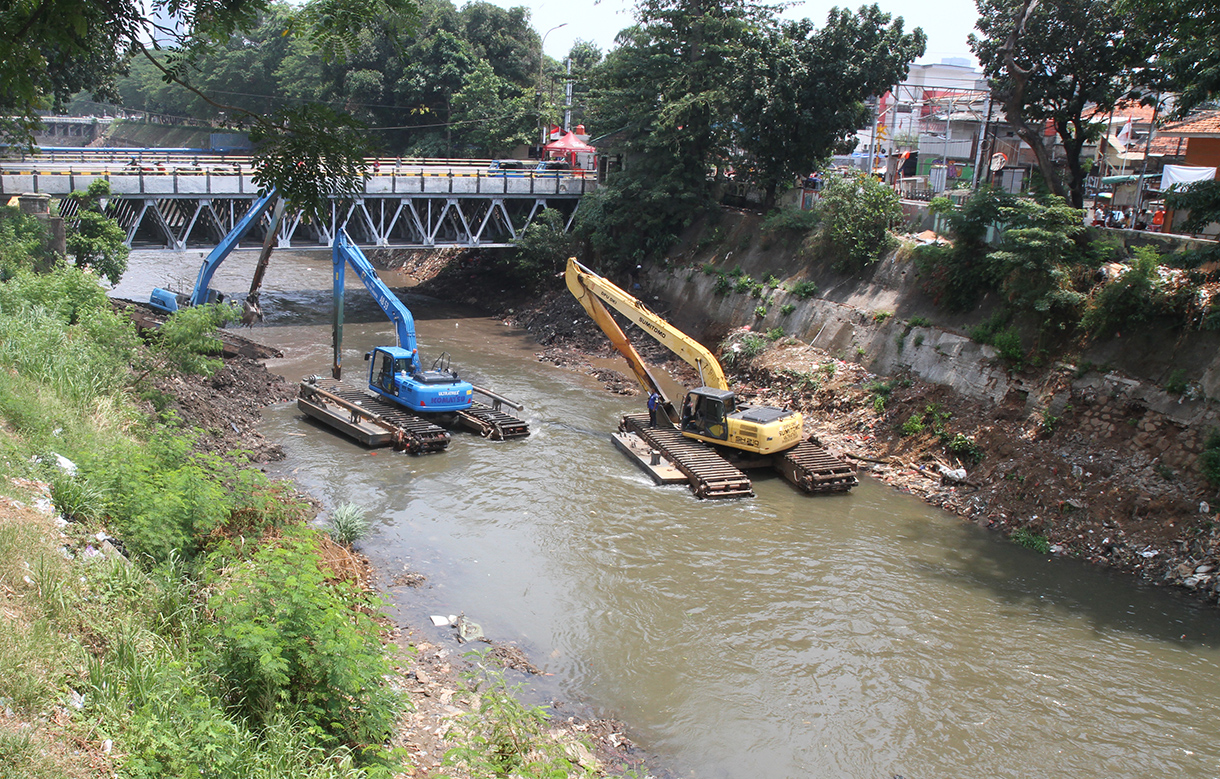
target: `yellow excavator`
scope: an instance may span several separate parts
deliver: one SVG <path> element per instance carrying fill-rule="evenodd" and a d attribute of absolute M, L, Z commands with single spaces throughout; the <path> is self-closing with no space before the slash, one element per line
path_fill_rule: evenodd
<path fill-rule="evenodd" d="M 570 257 L 565 272 L 565 284 L 626 360 L 644 390 L 659 397 L 658 410 L 648 426 L 675 429 L 684 437 L 713 445 L 727 461 L 743 468 L 770 466 L 806 492 L 846 491 L 857 483 L 854 469 L 803 438 L 803 416 L 796 410 L 739 404 L 718 361 L 709 350 L 650 310 L 638 299 Z M 606 306 L 612 308 L 697 370 L 702 386 L 687 392 L 679 412 Z M 643 432 L 637 419 L 625 418 L 623 429 L 633 428 L 681 469 L 680 457 L 663 434 Z M 692 487 L 700 497 L 719 497 L 711 494 L 701 494 L 691 475 Z"/>

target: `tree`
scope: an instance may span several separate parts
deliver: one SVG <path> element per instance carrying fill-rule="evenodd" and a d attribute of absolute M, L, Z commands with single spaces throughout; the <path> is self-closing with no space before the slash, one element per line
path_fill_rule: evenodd
<path fill-rule="evenodd" d="M 294 206 L 312 214 L 321 210 L 329 195 L 353 191 L 363 176 L 362 158 L 368 148 L 345 121 L 336 129 L 332 122 L 339 113 L 305 106 L 266 112 L 225 103 L 194 82 L 195 66 L 209 51 L 230 41 L 235 34 L 255 29 L 260 18 L 272 8 L 272 0 L 78 0 L 24 0 L 6 3 L 0 13 L 0 110 L 16 118 L 0 126 L 6 140 L 31 146 L 38 110 L 61 103 L 78 89 L 103 90 L 110 88 L 124 54 L 144 58 L 165 82 L 176 84 L 225 115 L 228 122 L 248 128 L 265 142 L 255 157 L 261 184 L 275 185 Z M 357 31 L 371 27 L 383 29 L 392 39 L 412 21 L 416 7 L 415 0 L 310 0 L 290 14 L 280 34 L 305 40 L 327 62 L 349 57 L 360 41 Z M 315 177 L 300 176 L 295 170 L 321 158 L 328 162 Z M 278 155 L 301 153 L 298 161 L 286 161 Z"/>
<path fill-rule="evenodd" d="M 484 1 L 467 3 L 458 12 L 459 33 L 471 46 L 476 56 L 490 64 L 498 77 L 521 88 L 527 88 L 533 84 L 536 77 L 538 58 L 541 54 L 541 44 L 538 34 L 532 29 L 528 10 L 522 6 L 503 9 Z"/>
<path fill-rule="evenodd" d="M 85 192 L 75 192 L 74 196 L 78 202 L 77 224 L 66 234 L 66 247 L 78 268 L 90 268 L 108 280 L 112 286 L 117 284 L 126 268 L 130 249 L 125 244 L 126 235 L 115 221 L 104 214 L 101 200 L 110 195 L 110 185 L 106 179 L 95 179 Z"/>
<path fill-rule="evenodd" d="M 459 92 L 452 98 L 452 116 L 460 146 L 467 150 L 489 157 L 503 156 L 516 146 L 530 142 L 534 125 L 534 117 L 531 101 L 514 84 L 496 75 L 491 65 L 482 60 L 475 63 L 474 69 Z"/>
<path fill-rule="evenodd" d="M 589 97 L 590 109 L 602 126 L 617 133 L 630 156 L 630 165 L 578 212 L 581 229 L 589 233 L 593 248 L 626 266 L 664 250 L 699 211 L 714 202 L 709 170 L 722 166 L 731 157 L 735 58 L 741 53 L 745 32 L 768 18 L 769 9 L 742 0 L 641 0 L 637 10 L 638 24 L 619 33 L 619 45 L 594 72 Z"/>
<path fill-rule="evenodd" d="M 572 85 L 572 99 L 571 122 L 572 127 L 594 121 L 587 109 L 590 76 L 603 59 L 602 51 L 593 42 L 577 39 L 569 51 L 567 61 L 570 66 L 567 76 Z"/>
<path fill-rule="evenodd" d="M 1033 152 L 1047 189 L 1080 209 L 1083 203 L 1085 173 L 1080 154 L 1084 145 L 1097 137 L 1101 126 L 1088 118 L 1111 110 L 1136 82 L 1138 69 L 1147 63 L 1150 50 L 1146 37 L 1135 27 L 1133 15 L 1109 0 L 1061 0 L 1055 3 L 1042 3 L 1038 0 L 978 0 L 980 36 L 971 35 L 969 42 L 990 80 L 993 98 L 1004 106 L 1007 121 Z M 1066 181 L 1057 171 L 1044 133 L 1052 127 L 1064 145 L 1067 167 Z"/>
<path fill-rule="evenodd" d="M 1149 87 L 1160 91 L 1177 93 L 1176 113 L 1182 115 L 1213 98 L 1220 90 L 1220 46 L 1215 45 L 1220 38 L 1220 7 L 1209 0 L 1165 0 L 1155 3 L 1139 3 L 1132 0 L 1123 0 L 1122 5 L 1126 12 L 1133 14 L 1138 26 L 1153 43 L 1155 68 L 1150 74 Z"/>
<path fill-rule="evenodd" d="M 873 5 L 856 12 L 833 11 L 824 29 L 815 32 L 809 22 L 780 24 L 776 8 L 748 0 L 639 0 L 636 25 L 620 33 L 617 46 L 592 73 L 588 108 L 600 127 L 615 134 L 629 157 L 624 170 L 582 207 L 577 219 L 597 252 L 616 254 L 616 262 L 633 264 L 664 249 L 700 211 L 712 205 L 727 168 L 763 187 L 772 201 L 780 184 L 796 172 L 807 173 L 818 159 L 831 155 L 837 142 L 856 128 L 862 119 L 861 99 L 891 86 L 923 50 L 923 32 L 903 33 L 901 20 L 893 20 Z"/>
<path fill-rule="evenodd" d="M 903 216 L 900 200 L 895 192 L 872 176 L 856 171 L 831 178 L 822 198 L 822 240 L 830 252 L 837 255 L 836 266 L 842 270 L 857 271 L 877 262 L 896 243 L 889 231 Z"/>
<path fill-rule="evenodd" d="M 0 117 L 0 141 L 32 148 L 34 131 L 40 126 L 38 111 L 61 107 L 76 91 L 89 90 L 103 96 L 113 96 L 113 81 L 126 40 L 135 40 L 141 27 L 138 3 L 127 0 L 25 0 L 5 3 L 0 8 Z"/>
<path fill-rule="evenodd" d="M 771 25 L 760 30 L 738 60 L 736 87 L 738 142 L 743 154 L 736 167 L 766 193 L 765 208 L 773 207 L 778 186 L 798 174 L 806 174 L 834 152 L 835 146 L 868 121 L 863 99 L 883 92 L 903 78 L 911 63 L 924 52 L 926 37 L 919 28 L 905 35 L 901 18 L 893 21 L 875 5 L 861 7 L 855 14 L 846 9 L 832 9 L 825 26 L 815 31 L 810 20 Z"/>

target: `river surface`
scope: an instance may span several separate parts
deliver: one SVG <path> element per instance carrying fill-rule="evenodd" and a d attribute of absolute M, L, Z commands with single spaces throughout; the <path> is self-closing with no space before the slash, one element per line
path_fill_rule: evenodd
<path fill-rule="evenodd" d="M 629 736 L 677 775 L 712 779 L 835 777 L 927 779 L 997 777 L 1220 777 L 1220 635 L 1217 611 L 1072 560 L 1042 557 L 867 478 L 847 496 L 804 497 L 776 478 L 757 480 L 755 500 L 697 502 L 684 487 L 657 487 L 614 449 L 608 438 L 622 412 L 641 410 L 643 399 L 611 396 L 592 378 L 536 361 L 530 336 L 475 312 L 408 295 L 426 360 L 446 350 L 465 377 L 524 403 L 532 437 L 499 443 L 456 432 L 447 452 L 422 458 L 363 448 L 306 420 L 291 404 L 269 409 L 262 431 L 288 453 L 272 471 L 294 478 L 329 507 L 348 502 L 365 507 L 375 526 L 363 547 L 387 580 L 405 568 L 427 576 L 425 589 L 391 588 L 397 614 L 437 642 L 456 648 L 449 629 L 432 628 L 428 615 L 464 613 L 496 641 L 516 642 L 549 676 L 531 682 L 542 694 L 627 723 Z M 276 252 L 264 286 L 265 323 L 249 335 L 286 352 L 268 366 L 292 379 L 330 371 L 329 255 Z M 394 339 L 390 325 L 349 272 L 344 362 L 348 381 L 360 382 L 363 350 Z M 135 252 L 119 295 L 144 300 L 153 285 L 194 279 L 201 253 Z M 213 286 L 238 294 L 248 285 L 255 254 L 245 251 L 229 260 Z"/>

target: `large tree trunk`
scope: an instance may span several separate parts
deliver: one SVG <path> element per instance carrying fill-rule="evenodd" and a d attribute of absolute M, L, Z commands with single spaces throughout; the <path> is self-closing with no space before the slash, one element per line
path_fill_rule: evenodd
<path fill-rule="evenodd" d="M 1000 96 L 1005 107 L 1008 122 L 1013 125 L 1018 136 L 1031 148 L 1049 191 L 1066 199 L 1067 195 L 1062 181 L 1055 173 L 1052 157 L 1043 140 L 1042 127 L 1030 127 L 1024 115 L 1025 102 L 1024 98 L 1031 72 L 1019 66 L 1015 59 L 1016 45 L 1025 28 L 1026 24 L 1039 4 L 1039 0 L 1025 0 L 1012 29 L 1001 50 L 1011 85 L 1007 94 Z"/>

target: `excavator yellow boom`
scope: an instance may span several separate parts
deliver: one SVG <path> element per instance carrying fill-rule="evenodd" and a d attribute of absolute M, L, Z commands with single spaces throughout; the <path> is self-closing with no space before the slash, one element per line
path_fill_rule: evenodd
<path fill-rule="evenodd" d="M 637 378 L 646 391 L 664 395 L 634 348 L 617 323 L 602 304 L 607 304 L 679 357 L 696 369 L 704 386 L 719 390 L 729 390 L 729 384 L 720 365 L 711 352 L 649 309 L 641 301 L 573 259 L 569 257 L 565 275 L 566 285 L 591 317 L 604 331 L 621 354 L 626 358 Z"/>

